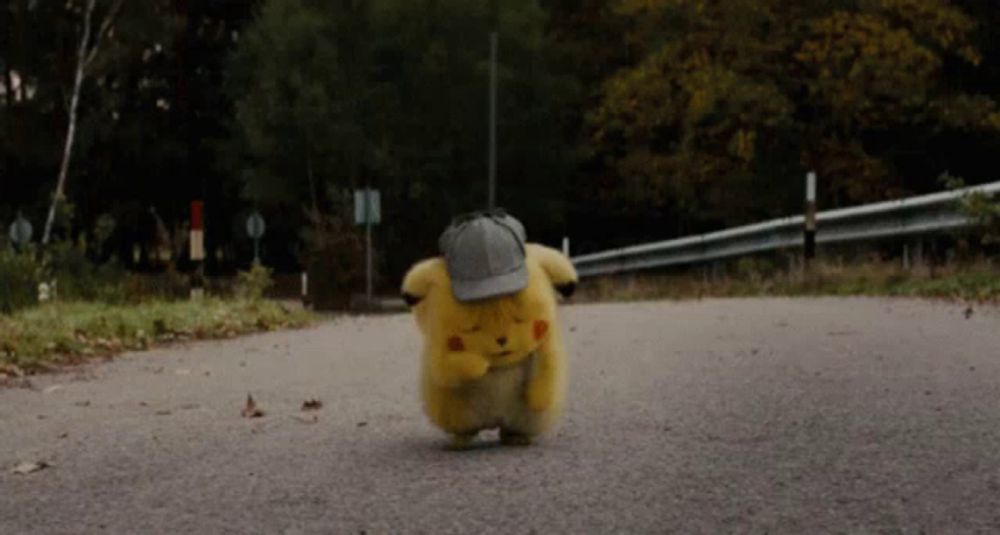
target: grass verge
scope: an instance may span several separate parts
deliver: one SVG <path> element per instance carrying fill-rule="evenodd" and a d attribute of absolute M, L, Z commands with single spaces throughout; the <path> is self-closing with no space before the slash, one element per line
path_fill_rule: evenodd
<path fill-rule="evenodd" d="M 61 302 L 31 308 L 9 315 L 0 315 L 0 380 L 4 375 L 14 376 L 103 356 L 108 357 L 130 350 L 141 350 L 178 341 L 228 338 L 247 333 L 306 326 L 315 319 L 308 311 L 292 309 L 278 302 L 263 300 L 229 300 L 205 299 L 197 302 L 153 302 L 129 305 L 116 305 L 80 302 Z"/>
<path fill-rule="evenodd" d="M 986 263 L 938 268 L 933 273 L 927 268 L 905 270 L 895 265 L 879 263 L 849 265 L 817 264 L 810 274 L 779 272 L 763 273 L 747 270 L 740 274 L 711 277 L 688 274 L 644 274 L 596 279 L 582 283 L 579 299 L 585 301 L 627 301 L 661 299 L 672 299 L 676 300 L 721 297 L 806 296 L 889 296 L 945 299 L 984 303 L 1000 303 L 1000 267 Z"/>

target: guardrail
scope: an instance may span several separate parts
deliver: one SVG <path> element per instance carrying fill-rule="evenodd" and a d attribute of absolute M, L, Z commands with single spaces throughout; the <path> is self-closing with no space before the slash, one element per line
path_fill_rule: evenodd
<path fill-rule="evenodd" d="M 802 247 L 805 217 L 800 215 L 705 234 L 626 247 L 573 257 L 572 260 L 581 277 L 612 274 L 653 268 L 705 262 L 761 252 Z M 972 224 L 971 220 L 960 211 L 957 201 L 972 193 L 980 193 L 992 196 L 1000 192 L 1000 181 L 986 184 L 903 199 L 817 213 L 816 244 L 826 244 L 928 234 L 960 228 Z"/>

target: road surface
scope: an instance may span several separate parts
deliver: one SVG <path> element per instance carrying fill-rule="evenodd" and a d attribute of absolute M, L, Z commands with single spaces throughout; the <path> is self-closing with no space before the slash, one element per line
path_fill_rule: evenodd
<path fill-rule="evenodd" d="M 408 315 L 341 318 L 308 330 L 157 350 L 34 380 L 35 389 L 0 390 L 0 533 L 435 533 L 941 533 L 1000 532 L 1000 310 L 978 309 L 967 319 L 964 305 L 870 299 L 773 300 L 574 305 L 562 310 L 572 358 L 570 402 L 561 430 L 530 449 L 487 447 L 460 453 L 442 450 L 445 440 L 421 417 L 416 380 L 419 339 Z M 240 417 L 246 394 L 252 393 L 265 415 L 254 420 Z M 39 461 L 52 466 L 26 475 L 11 473 L 18 464 Z M 312 397 L 324 402 L 321 410 L 303 414 L 301 404 Z"/>

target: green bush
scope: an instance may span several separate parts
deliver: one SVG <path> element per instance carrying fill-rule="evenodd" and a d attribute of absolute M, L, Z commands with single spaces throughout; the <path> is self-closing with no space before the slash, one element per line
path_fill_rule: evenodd
<path fill-rule="evenodd" d="M 249 271 L 242 271 L 238 273 L 238 278 L 236 288 L 236 296 L 242 299 L 253 300 L 260 300 L 263 296 L 265 291 L 269 289 L 274 283 L 272 276 L 272 270 L 260 264 L 254 264 Z"/>
<path fill-rule="evenodd" d="M 14 252 L 8 249 L 0 249 L 0 313 L 8 313 L 31 306 L 37 302 L 37 289 L 39 281 L 39 269 L 31 254 Z"/>
<path fill-rule="evenodd" d="M 974 192 L 964 196 L 958 203 L 961 212 L 975 222 L 974 226 L 957 231 L 957 237 L 960 243 L 960 249 L 969 249 L 971 245 L 979 246 L 975 249 L 980 253 L 989 253 L 990 248 L 1000 245 L 1000 196 L 992 196 L 979 192 Z M 945 173 L 938 180 L 949 189 L 954 190 L 965 186 L 964 179 Z M 968 256 L 968 251 L 959 251 Z"/>
<path fill-rule="evenodd" d="M 365 249 L 363 234 L 341 215 L 320 215 L 312 214 L 311 225 L 302 232 L 307 251 L 303 255 L 303 262 L 307 267 L 309 278 L 309 293 L 314 307 L 318 310 L 345 309 L 349 306 L 351 294 L 364 288 L 365 280 Z"/>
<path fill-rule="evenodd" d="M 158 274 L 140 274 L 134 273 L 126 275 L 123 282 L 125 297 L 126 302 L 139 303 L 149 301 L 168 301 L 185 300 L 189 298 L 191 286 L 191 276 L 169 268 L 166 272 Z"/>
<path fill-rule="evenodd" d="M 736 263 L 736 274 L 738 279 L 755 284 L 759 284 L 764 280 L 774 275 L 777 270 L 775 263 L 769 259 L 753 257 L 742 257 Z"/>
<path fill-rule="evenodd" d="M 119 303 L 126 299 L 126 287 L 124 283 L 126 276 L 125 270 L 113 262 L 97 265 L 87 257 L 85 243 L 59 242 L 50 246 L 45 252 L 45 261 L 44 280 L 57 280 L 58 297 L 62 299 Z"/>

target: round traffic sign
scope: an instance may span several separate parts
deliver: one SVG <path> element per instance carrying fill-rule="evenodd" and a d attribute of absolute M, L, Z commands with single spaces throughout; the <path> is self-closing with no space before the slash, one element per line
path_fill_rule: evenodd
<path fill-rule="evenodd" d="M 264 234 L 266 230 L 265 220 L 259 212 L 254 212 L 247 218 L 247 233 L 250 238 L 257 239 L 261 238 Z"/>
<path fill-rule="evenodd" d="M 33 228 L 30 222 L 22 216 L 19 216 L 11 225 L 9 231 L 9 237 L 12 242 L 20 246 L 26 244 L 31 240 L 33 232 Z"/>

